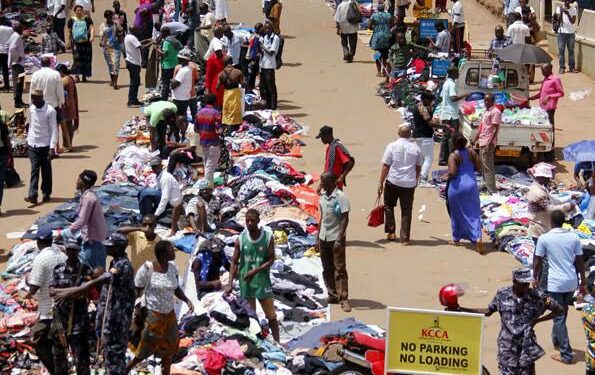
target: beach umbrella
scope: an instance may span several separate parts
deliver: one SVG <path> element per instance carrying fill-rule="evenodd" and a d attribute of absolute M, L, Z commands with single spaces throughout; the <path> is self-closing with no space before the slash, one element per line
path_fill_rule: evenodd
<path fill-rule="evenodd" d="M 564 160 L 578 162 L 595 162 L 595 140 L 584 140 L 569 145 L 563 149 Z"/>
<path fill-rule="evenodd" d="M 532 44 L 513 44 L 496 51 L 496 55 L 502 60 L 521 64 L 542 64 L 551 62 L 553 60 L 546 51 Z"/>

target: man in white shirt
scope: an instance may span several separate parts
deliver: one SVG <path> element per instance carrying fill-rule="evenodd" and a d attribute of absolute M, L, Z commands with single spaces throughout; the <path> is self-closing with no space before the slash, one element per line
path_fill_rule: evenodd
<path fill-rule="evenodd" d="M 32 74 L 30 89 L 31 93 L 36 90 L 42 90 L 45 102 L 50 106 L 55 109 L 58 123 L 61 121 L 61 109 L 65 102 L 63 85 L 61 76 L 59 72 L 51 68 L 50 69 L 51 61 L 47 56 L 43 56 L 40 60 L 42 68 Z"/>
<path fill-rule="evenodd" d="M 465 26 L 464 11 L 463 7 L 462 0 L 453 0 L 453 6 L 451 10 L 452 20 L 452 38 L 454 43 L 453 48 L 455 52 L 459 53 L 463 50 L 464 36 Z"/>
<path fill-rule="evenodd" d="M 575 64 L 574 47 L 575 43 L 575 34 L 576 30 L 575 26 L 577 18 L 577 7 L 575 2 L 571 4 L 571 0 L 565 0 L 563 6 L 559 6 L 556 10 L 555 17 L 559 18 L 560 24 L 558 31 L 559 67 L 559 73 L 564 74 L 566 66 L 565 63 L 565 51 L 568 47 L 569 71 L 572 73 L 576 73 Z"/>
<path fill-rule="evenodd" d="M 66 0 L 48 0 L 47 9 L 48 7 L 48 15 L 51 16 L 53 29 L 56 33 L 58 37 L 64 44 L 66 43 L 65 36 L 66 10 Z M 58 51 L 65 52 L 65 47 L 58 45 Z"/>
<path fill-rule="evenodd" d="M 512 44 L 525 44 L 526 38 L 530 37 L 530 30 L 528 26 L 523 23 L 521 15 L 518 13 L 514 13 L 513 16 L 514 21 L 508 28 L 506 34 L 511 40 Z"/>
<path fill-rule="evenodd" d="M 350 23 L 347 19 L 350 6 L 357 6 L 357 2 L 353 0 L 343 0 L 337 7 L 334 19 L 336 23 L 337 35 L 339 35 L 341 39 L 341 44 L 343 51 L 343 60 L 349 63 L 353 61 L 354 56 L 356 52 L 357 42 L 357 34 L 359 26 L 357 23 Z"/>
<path fill-rule="evenodd" d="M 514 13 L 513 17 L 515 21 L 508 27 L 506 35 L 511 39 L 512 44 L 525 44 L 526 38 L 530 36 L 530 30 L 528 26 L 523 23 L 520 13 Z"/>
<path fill-rule="evenodd" d="M 215 47 L 222 46 L 222 50 L 224 54 L 228 54 L 229 46 L 226 39 L 224 37 L 223 27 L 218 26 L 213 29 L 213 37 L 206 52 L 204 56 L 205 61 L 209 59 L 209 58 L 215 51 Z"/>
<path fill-rule="evenodd" d="M 130 80 L 127 105 L 129 107 L 138 107 L 143 104 L 138 99 L 138 92 L 140 84 L 140 76 L 142 63 L 141 50 L 141 43 L 135 35 L 137 31 L 135 26 L 131 25 L 129 28 L 129 33 L 124 37 L 124 42 L 126 53 L 126 67 L 129 73 Z"/>
<path fill-rule="evenodd" d="M 158 190 L 159 188 L 161 194 L 159 203 L 154 214 L 158 217 L 164 214 L 168 206 L 173 207 L 172 214 L 171 229 L 170 236 L 174 236 L 178 228 L 177 223 L 183 210 L 183 205 L 181 191 L 178 183 L 174 176 L 164 169 L 160 158 L 156 157 L 150 161 L 152 170 L 157 176 Z"/>
<path fill-rule="evenodd" d="M 232 59 L 232 63 L 235 68 L 240 69 L 240 59 L 242 43 L 243 42 L 242 38 L 233 31 L 229 25 L 225 25 L 223 31 L 225 36 L 223 37 L 227 44 L 229 49 L 228 54 Z"/>
<path fill-rule="evenodd" d="M 56 117 L 56 111 L 44 101 L 44 97 L 43 90 L 32 90 L 31 97 L 32 104 L 30 106 L 29 130 L 27 135 L 28 153 L 31 165 L 31 174 L 29 192 L 25 200 L 33 205 L 37 204 L 39 181 L 39 174 L 41 169 L 42 180 L 41 189 L 43 196 L 42 202 L 49 202 L 52 191 L 52 173 L 51 160 L 55 155 L 58 139 L 58 131 Z"/>
<path fill-rule="evenodd" d="M 47 228 L 38 228 L 36 237 L 37 246 L 40 251 L 33 261 L 31 271 L 26 279 L 29 290 L 24 298 L 27 299 L 35 295 L 38 302 L 39 320 L 31 330 L 33 343 L 39 358 L 50 374 L 55 373 L 54 360 L 52 352 L 54 341 L 50 335 L 50 331 L 53 315 L 53 300 L 50 296 L 49 291 L 49 287 L 53 279 L 53 271 L 56 266 L 66 262 L 67 257 L 58 246 L 53 245 L 52 229 Z"/>
<path fill-rule="evenodd" d="M 177 72 L 171 82 L 173 103 L 176 105 L 177 109 L 176 115 L 186 117 L 191 97 L 191 93 L 193 81 L 193 72 L 189 65 L 189 61 L 191 60 L 190 51 L 185 48 L 178 53 L 178 61 L 181 68 Z M 180 130 L 176 125 L 173 131 L 176 142 L 180 142 Z"/>
<path fill-rule="evenodd" d="M 384 193 L 385 221 L 385 232 L 389 241 L 396 241 L 396 227 L 394 209 L 399 200 L 401 208 L 401 221 L 400 240 L 402 245 L 406 246 L 410 245 L 410 232 L 414 194 L 419 178 L 423 161 L 423 156 L 420 149 L 411 137 L 411 128 L 407 125 L 401 125 L 398 131 L 399 139 L 386 147 L 383 158 L 378 191 L 378 198 Z"/>
<path fill-rule="evenodd" d="M 25 55 L 23 39 L 22 40 L 23 27 L 20 23 L 16 22 L 12 25 L 14 31 L 8 41 L 8 57 L 9 65 L 12 69 L 13 93 L 15 108 L 25 108 L 26 106 L 22 99 L 22 95 L 24 86 L 24 77 L 20 77 L 21 74 L 25 72 L 24 67 L 24 59 Z"/>
<path fill-rule="evenodd" d="M 9 48 L 9 40 L 12 35 L 14 31 L 9 22 L 4 16 L 0 16 L 0 67 L 2 71 L 3 83 L 2 91 L 6 92 L 10 92 L 10 87 L 9 64 L 8 60 Z"/>
<path fill-rule="evenodd" d="M 277 92 L 275 76 L 275 72 L 277 68 L 277 62 L 276 57 L 279 47 L 280 39 L 273 31 L 272 25 L 270 22 L 266 22 L 264 28 L 264 35 L 260 41 L 260 46 L 262 54 L 260 61 L 260 94 L 262 98 L 266 103 L 266 109 L 277 110 Z"/>

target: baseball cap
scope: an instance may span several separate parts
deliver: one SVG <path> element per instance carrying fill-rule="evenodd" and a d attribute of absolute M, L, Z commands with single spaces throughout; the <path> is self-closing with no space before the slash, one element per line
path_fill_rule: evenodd
<path fill-rule="evenodd" d="M 53 234 L 51 229 L 47 227 L 41 227 L 39 228 L 38 228 L 35 239 L 44 241 L 49 240 L 53 238 Z"/>
<path fill-rule="evenodd" d="M 156 156 L 157 157 L 153 157 L 150 161 L 150 166 L 157 166 L 162 165 L 162 161 L 160 157 Z"/>
<path fill-rule="evenodd" d="M 315 138 L 318 139 L 325 135 L 333 135 L 333 128 L 330 126 L 325 125 L 321 127 L 318 134 Z"/>
<path fill-rule="evenodd" d="M 110 246 L 127 247 L 128 245 L 128 240 L 126 236 L 121 233 L 117 232 L 113 232 L 107 239 L 107 240 L 103 241 L 103 245 L 108 247 Z"/>
<path fill-rule="evenodd" d="M 93 186 L 96 182 L 98 177 L 96 172 L 91 170 L 84 170 L 80 173 L 79 178 L 89 186 Z"/>
<path fill-rule="evenodd" d="M 537 164 L 528 170 L 530 174 L 536 177 L 553 178 L 553 171 L 557 168 L 553 165 L 546 163 L 542 162 Z"/>
<path fill-rule="evenodd" d="M 77 250 L 75 251 L 80 251 L 80 246 L 77 240 L 72 239 L 67 241 L 66 241 L 64 245 L 66 249 Z"/>
<path fill-rule="evenodd" d="M 213 44 L 213 50 L 216 51 L 221 51 L 223 50 L 223 46 L 221 42 L 217 41 L 214 41 Z"/>
<path fill-rule="evenodd" d="M 513 270 L 512 275 L 514 281 L 521 283 L 530 283 L 535 280 L 534 279 L 532 275 L 532 271 L 531 268 L 525 267 L 521 268 L 518 268 Z"/>

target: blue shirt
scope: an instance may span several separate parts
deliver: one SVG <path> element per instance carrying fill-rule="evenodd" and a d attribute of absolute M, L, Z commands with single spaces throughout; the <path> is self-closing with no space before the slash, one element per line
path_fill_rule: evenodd
<path fill-rule="evenodd" d="M 581 244 L 577 235 L 562 228 L 553 228 L 549 232 L 544 234 L 539 237 L 535 254 L 536 256 L 547 257 L 548 261 L 549 269 L 547 284 L 547 292 L 563 293 L 573 292 L 577 289 L 578 281 L 575 265 L 575 257 L 583 255 Z"/>
<path fill-rule="evenodd" d="M 448 77 L 443 85 L 441 94 L 442 100 L 442 110 L 440 118 L 442 120 L 451 120 L 459 118 L 459 114 L 458 105 L 450 98 L 457 95 L 456 90 L 456 84 L 454 80 Z"/>

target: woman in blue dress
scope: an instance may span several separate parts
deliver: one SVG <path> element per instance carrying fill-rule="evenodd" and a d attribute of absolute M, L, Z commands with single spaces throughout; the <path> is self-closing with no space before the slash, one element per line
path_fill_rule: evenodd
<path fill-rule="evenodd" d="M 460 132 L 453 135 L 455 149 L 450 155 L 448 161 L 448 171 L 449 181 L 447 194 L 451 220 L 452 236 L 451 244 L 459 246 L 461 240 L 465 239 L 476 245 L 477 252 L 483 253 L 480 217 L 481 213 L 480 206 L 479 192 L 475 173 L 480 167 L 478 155 L 471 149 L 467 148 L 467 140 Z"/>
<path fill-rule="evenodd" d="M 370 19 L 369 27 L 373 32 L 370 42 L 370 47 L 378 53 L 380 57 L 376 59 L 377 72 L 377 76 L 381 77 L 383 76 L 382 67 L 384 67 L 388 75 L 390 67 L 387 63 L 389 49 L 391 45 L 391 40 L 392 36 L 391 29 L 393 25 L 393 16 L 389 13 L 385 11 L 384 3 L 379 3 L 377 6 L 377 12 L 372 15 Z"/>

